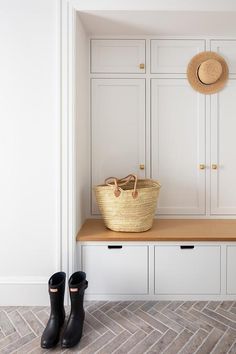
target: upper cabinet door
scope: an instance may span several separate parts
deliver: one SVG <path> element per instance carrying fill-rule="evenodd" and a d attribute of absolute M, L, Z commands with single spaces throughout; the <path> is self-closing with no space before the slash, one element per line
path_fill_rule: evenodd
<path fill-rule="evenodd" d="M 92 186 L 104 183 L 104 179 L 110 176 L 124 177 L 130 173 L 135 173 L 141 177 L 145 177 L 145 170 L 140 170 L 140 165 L 145 163 L 145 79 L 92 79 L 92 105 L 91 109 L 92 119 Z M 96 204 L 95 199 L 93 194 L 92 211 L 93 214 L 97 214 L 98 210 Z"/>
<path fill-rule="evenodd" d="M 223 56 L 223 57 L 226 61 L 228 65 L 230 74 L 236 74 L 236 40 L 212 40 L 211 43 L 211 50 L 214 51 Z"/>
<path fill-rule="evenodd" d="M 192 89 L 186 79 L 152 79 L 152 85 L 151 100 L 152 104 L 151 109 L 151 116 L 152 126 L 151 130 L 152 152 L 151 167 L 152 165 L 152 177 L 159 180 L 162 186 L 159 199 L 158 208 L 158 214 L 198 214 L 200 215 L 205 213 L 205 149 L 205 97 Z"/>
<path fill-rule="evenodd" d="M 145 73 L 145 40 L 103 40 L 97 39 L 99 40 L 91 40 L 91 73 Z"/>
<path fill-rule="evenodd" d="M 217 94 L 211 96 L 211 214 L 221 214 L 236 215 L 236 165 L 235 161 L 236 151 L 236 138 L 235 134 L 236 130 L 236 80 L 229 80 L 227 86 Z"/>
<path fill-rule="evenodd" d="M 188 64 L 192 57 L 200 52 L 205 50 L 205 40 L 151 40 L 151 73 L 169 73 L 167 74 L 175 73 L 179 73 L 186 74 Z"/>

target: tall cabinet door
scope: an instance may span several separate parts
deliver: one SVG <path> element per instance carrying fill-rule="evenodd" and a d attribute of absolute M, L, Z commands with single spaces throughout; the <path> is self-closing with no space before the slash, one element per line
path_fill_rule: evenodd
<path fill-rule="evenodd" d="M 152 177 L 158 179 L 162 185 L 158 206 L 158 214 L 198 214 L 200 215 L 205 213 L 205 177 L 206 172 L 205 167 L 205 97 L 192 89 L 186 79 L 152 79 L 151 102 L 152 102 L 151 113 L 151 125 L 152 154 L 151 163 Z"/>
<path fill-rule="evenodd" d="M 145 79 L 92 79 L 91 97 L 92 105 L 91 109 L 92 139 L 92 185 L 102 184 L 105 178 L 111 176 L 124 177 L 130 173 L 136 173 L 141 177 L 145 177 L 145 170 L 140 170 L 140 165 L 145 163 Z M 92 213 L 97 215 L 98 211 L 93 194 L 92 199 Z"/>
<path fill-rule="evenodd" d="M 225 214 L 232 215 L 236 214 L 236 134 L 236 80 L 231 79 L 223 90 L 216 94 L 211 96 L 211 214 Z"/>

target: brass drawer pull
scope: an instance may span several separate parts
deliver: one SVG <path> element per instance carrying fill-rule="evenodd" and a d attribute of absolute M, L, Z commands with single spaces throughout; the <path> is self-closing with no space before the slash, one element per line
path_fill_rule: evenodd
<path fill-rule="evenodd" d="M 140 170 L 144 170 L 145 169 L 145 165 L 144 164 L 140 164 L 139 166 Z"/>
<path fill-rule="evenodd" d="M 203 170 L 206 168 L 205 164 L 200 164 L 199 167 L 202 171 Z"/>
<path fill-rule="evenodd" d="M 144 69 L 145 68 L 145 64 L 143 63 L 142 62 L 139 66 L 140 69 Z"/>
<path fill-rule="evenodd" d="M 217 164 L 212 164 L 212 169 L 215 170 L 218 168 Z"/>

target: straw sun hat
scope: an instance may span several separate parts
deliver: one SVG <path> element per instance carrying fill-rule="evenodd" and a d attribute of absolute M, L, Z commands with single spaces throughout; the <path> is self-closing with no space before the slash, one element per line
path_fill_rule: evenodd
<path fill-rule="evenodd" d="M 228 67 L 226 62 L 223 57 L 216 53 L 210 51 L 206 51 L 198 54 L 193 57 L 190 62 L 187 69 L 187 74 L 188 80 L 191 86 L 196 90 L 204 94 L 212 94 L 217 92 L 223 88 L 228 78 Z"/>

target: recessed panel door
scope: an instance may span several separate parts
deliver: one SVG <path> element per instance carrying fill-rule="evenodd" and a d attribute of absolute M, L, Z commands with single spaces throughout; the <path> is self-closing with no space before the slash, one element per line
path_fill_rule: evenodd
<path fill-rule="evenodd" d="M 228 80 L 227 86 L 223 90 L 216 94 L 211 96 L 211 214 L 234 215 L 236 214 L 236 80 Z"/>
<path fill-rule="evenodd" d="M 151 102 L 151 167 L 152 177 L 159 180 L 162 186 L 160 193 L 158 208 L 158 214 L 196 214 L 203 215 L 205 212 L 205 179 L 206 175 L 205 156 L 205 97 L 192 89 L 186 79 L 152 79 Z"/>
<path fill-rule="evenodd" d="M 145 177 L 145 79 L 92 79 L 92 95 L 91 99 L 92 103 L 91 111 L 92 137 L 92 186 L 104 183 L 104 179 L 110 176 L 124 177 L 130 173 L 134 173 L 141 177 Z M 94 196 L 92 193 L 92 213 L 97 215 L 98 211 Z"/>

